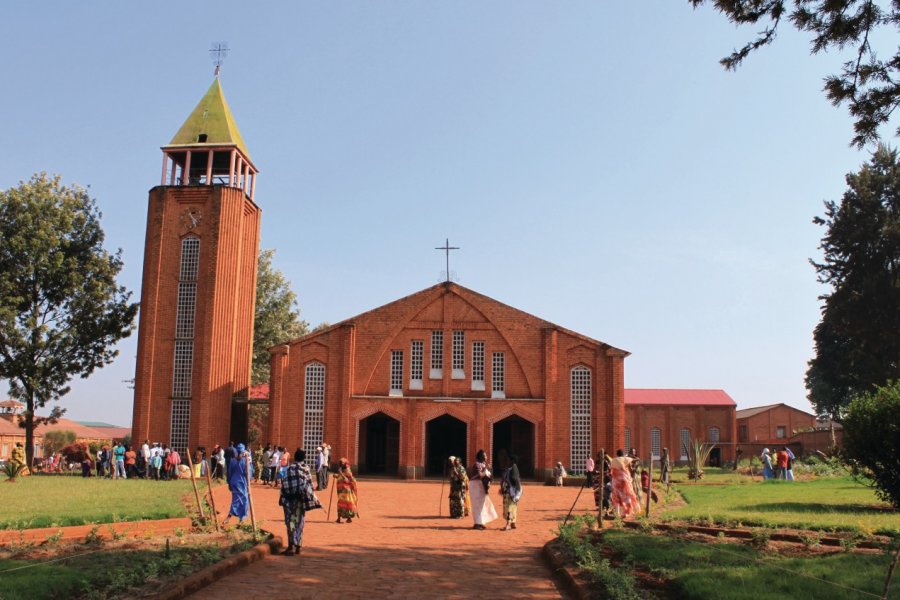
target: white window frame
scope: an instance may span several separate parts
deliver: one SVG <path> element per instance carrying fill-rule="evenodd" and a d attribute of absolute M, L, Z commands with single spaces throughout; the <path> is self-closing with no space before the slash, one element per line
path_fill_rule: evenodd
<path fill-rule="evenodd" d="M 472 391 L 483 391 L 486 389 L 485 384 L 485 341 L 475 340 L 472 344 L 472 350 L 471 354 L 472 360 L 472 376 L 471 387 Z"/>
<path fill-rule="evenodd" d="M 506 399 L 505 386 L 505 352 L 492 352 L 492 381 L 491 398 L 498 399 Z"/>
<path fill-rule="evenodd" d="M 443 330 L 432 330 L 431 335 L 430 364 L 429 375 L 429 379 L 443 379 L 444 344 L 444 334 Z"/>
<path fill-rule="evenodd" d="M 715 444 L 719 443 L 721 433 L 719 427 L 713 426 L 708 428 L 708 442 Z"/>
<path fill-rule="evenodd" d="M 403 350 L 391 350 L 390 375 L 390 385 L 389 396 L 403 396 L 403 391 L 402 387 L 403 383 L 403 371 L 404 367 L 403 354 Z"/>
<path fill-rule="evenodd" d="M 632 444 L 632 433 L 631 428 L 625 427 L 624 434 L 624 444 L 626 452 L 631 448 Z"/>
<path fill-rule="evenodd" d="M 175 340 L 173 363 L 173 381 L 172 398 L 190 399 L 192 395 L 192 386 L 193 354 L 194 346 L 192 338 L 185 340 Z"/>
<path fill-rule="evenodd" d="M 691 443 L 691 431 L 687 428 L 682 428 L 679 432 L 679 438 L 680 460 L 685 461 L 689 460 L 689 455 Z"/>
<path fill-rule="evenodd" d="M 451 365 L 452 369 L 451 376 L 452 379 L 465 379 L 465 331 L 461 330 L 454 330 L 452 333 L 452 354 Z"/>
<path fill-rule="evenodd" d="M 586 459 L 593 455 L 592 442 L 592 371 L 585 366 L 576 366 L 570 370 L 570 459 L 571 468 L 577 473 L 583 472 Z"/>
<path fill-rule="evenodd" d="M 787 426 L 782 425 L 778 425 L 776 428 L 776 439 L 787 439 Z"/>
<path fill-rule="evenodd" d="M 171 447 L 183 454 L 186 450 L 189 440 L 191 405 L 190 399 L 182 398 L 176 398 L 172 400 L 170 424 L 170 431 L 169 442 Z"/>
<path fill-rule="evenodd" d="M 322 444 L 324 436 L 325 404 L 326 366 L 318 362 L 310 362 L 305 369 L 303 428 L 303 447 L 308 456 L 315 456 L 315 449 Z"/>
<path fill-rule="evenodd" d="M 423 390 L 424 350 L 424 340 L 411 340 L 410 363 L 410 375 L 409 390 Z"/>
<path fill-rule="evenodd" d="M 657 427 L 652 427 L 650 431 L 650 444 L 651 460 L 659 460 L 661 457 L 661 429 Z"/>

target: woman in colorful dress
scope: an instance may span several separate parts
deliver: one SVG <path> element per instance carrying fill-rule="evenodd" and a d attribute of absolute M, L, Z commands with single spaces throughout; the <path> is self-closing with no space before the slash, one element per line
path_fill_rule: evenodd
<path fill-rule="evenodd" d="M 473 528 L 480 530 L 486 529 L 486 524 L 498 518 L 497 512 L 487 493 L 491 479 L 491 472 L 490 467 L 486 462 L 486 455 L 484 449 L 477 451 L 475 464 L 471 467 L 468 474 L 471 484 L 469 488 L 474 523 Z"/>
<path fill-rule="evenodd" d="M 342 518 L 345 518 L 347 523 L 351 523 L 353 518 L 358 516 L 357 508 L 358 494 L 357 483 L 352 473 L 349 462 L 346 458 L 340 458 L 338 472 L 334 474 L 336 489 L 338 500 L 337 518 L 336 523 L 342 523 Z"/>
<path fill-rule="evenodd" d="M 455 519 L 462 518 L 467 514 L 466 507 L 466 499 L 468 492 L 468 479 L 465 468 L 460 462 L 458 457 L 451 456 L 449 460 L 450 462 L 450 493 L 449 497 L 450 513 L 450 517 Z"/>
<path fill-rule="evenodd" d="M 618 516 L 625 518 L 634 514 L 639 510 L 639 503 L 634 491 L 634 485 L 630 468 L 632 459 L 625 456 L 624 451 L 620 448 L 616 453 L 616 457 L 610 460 L 610 475 L 612 482 L 612 491 L 611 496 L 612 504 Z"/>

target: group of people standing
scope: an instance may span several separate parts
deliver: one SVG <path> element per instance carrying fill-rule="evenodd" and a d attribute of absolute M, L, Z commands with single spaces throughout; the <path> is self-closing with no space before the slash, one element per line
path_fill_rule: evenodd
<path fill-rule="evenodd" d="M 487 524 L 497 519 L 498 515 L 492 501 L 488 495 L 493 476 L 490 465 L 486 462 L 486 452 L 480 449 L 476 454 L 475 463 L 467 470 L 458 457 L 449 457 L 450 494 L 449 496 L 450 518 L 458 519 L 471 515 L 474 521 L 473 529 L 485 530 Z M 506 523 L 504 530 L 516 529 L 517 525 L 517 508 L 522 495 L 522 484 L 517 464 L 518 458 L 513 454 L 506 457 L 506 465 L 500 479 L 499 491 L 503 499 L 503 512 Z"/>
<path fill-rule="evenodd" d="M 636 450 L 633 448 L 627 453 L 622 449 L 617 450 L 614 458 L 598 451 L 596 463 L 591 457 L 586 464 L 586 485 L 590 485 L 594 492 L 595 504 L 603 517 L 613 515 L 624 518 L 636 515 L 645 501 L 645 496 L 649 495 L 654 502 L 658 501 L 656 494 L 650 487 L 650 473 L 643 467 Z M 670 480 L 671 466 L 668 449 L 664 447 L 660 460 L 660 483 L 668 485 Z"/>
<path fill-rule="evenodd" d="M 792 467 L 795 456 L 788 446 L 785 446 L 781 449 L 776 451 L 774 458 L 770 453 L 769 448 L 765 448 L 762 452 L 760 457 L 763 467 L 763 475 L 764 479 L 779 479 L 793 481 L 794 477 Z"/>

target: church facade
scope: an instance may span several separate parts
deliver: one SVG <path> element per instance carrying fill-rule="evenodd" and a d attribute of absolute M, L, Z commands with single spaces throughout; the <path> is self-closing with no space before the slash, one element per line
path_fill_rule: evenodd
<path fill-rule="evenodd" d="M 413 479 L 442 474 L 447 456 L 460 456 L 467 465 L 482 448 L 496 464 L 507 454 L 516 453 L 523 476 L 545 479 L 559 460 L 577 472 L 598 448 L 622 448 L 625 421 L 624 362 L 627 352 L 523 312 L 452 282 L 439 284 L 311 334 L 270 349 L 271 357 L 268 440 L 289 447 L 304 447 L 308 454 L 324 441 L 332 445 L 332 457 L 346 456 L 363 474 L 380 473 Z"/>

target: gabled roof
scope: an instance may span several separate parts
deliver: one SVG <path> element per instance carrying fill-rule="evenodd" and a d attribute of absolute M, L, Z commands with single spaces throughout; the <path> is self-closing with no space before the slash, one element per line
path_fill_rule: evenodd
<path fill-rule="evenodd" d="M 460 292 L 473 295 L 486 301 L 506 308 L 541 322 L 542 326 L 549 329 L 555 329 L 591 344 L 598 345 L 617 352 L 621 352 L 625 356 L 629 356 L 630 352 L 614 347 L 609 344 L 563 327 L 521 310 L 453 282 L 442 282 L 388 303 L 339 322 L 327 327 L 291 340 L 287 340 L 269 349 L 271 350 L 283 344 L 291 344 L 312 339 L 343 326 L 350 324 L 364 316 L 383 310 L 417 296 L 425 296 L 432 293 L 439 288 L 444 288 L 447 293 L 454 293 L 466 299 Z"/>
<path fill-rule="evenodd" d="M 173 138 L 168 147 L 177 146 L 236 146 L 248 160 L 249 154 L 226 101 L 218 77 L 212 83 L 206 93 Z M 201 134 L 206 134 L 206 141 L 202 143 L 198 141 Z"/>
<path fill-rule="evenodd" d="M 736 402 L 723 390 L 719 389 L 625 389 L 625 405 L 665 405 L 688 406 L 736 406 Z"/>
<path fill-rule="evenodd" d="M 789 405 L 782 403 L 773 404 L 738 410 L 736 413 L 736 418 L 738 419 L 751 417 L 775 408 L 781 407 L 783 406 L 795 411 L 802 413 L 811 417 L 815 417 L 815 415 L 806 412 Z"/>

